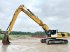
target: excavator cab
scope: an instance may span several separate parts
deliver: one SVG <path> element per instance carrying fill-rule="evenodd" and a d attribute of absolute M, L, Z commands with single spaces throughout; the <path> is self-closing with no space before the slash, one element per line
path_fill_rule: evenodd
<path fill-rule="evenodd" d="M 50 37 L 51 37 L 51 34 L 53 36 L 57 34 L 57 30 L 49 30 L 47 31 L 46 32 L 47 36 Z"/>

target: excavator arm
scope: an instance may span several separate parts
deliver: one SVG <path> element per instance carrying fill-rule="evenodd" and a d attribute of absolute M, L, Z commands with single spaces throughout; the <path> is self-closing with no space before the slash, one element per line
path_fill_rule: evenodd
<path fill-rule="evenodd" d="M 45 24 L 37 17 L 28 9 L 23 6 L 25 5 L 20 5 L 18 9 L 16 10 L 10 23 L 7 29 L 8 33 L 8 35 L 11 31 L 16 20 L 19 13 L 22 11 L 32 19 L 38 24 L 46 31 L 49 29 L 47 25 Z"/>

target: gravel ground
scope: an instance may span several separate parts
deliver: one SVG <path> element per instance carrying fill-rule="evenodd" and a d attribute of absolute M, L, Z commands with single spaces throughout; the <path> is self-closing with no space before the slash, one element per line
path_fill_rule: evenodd
<path fill-rule="evenodd" d="M 2 45 L 1 40 L 0 43 L 0 52 L 70 52 L 70 40 L 69 43 L 65 45 L 66 44 L 62 45 L 58 44 L 60 45 L 48 45 L 44 43 L 40 43 L 40 39 L 38 38 L 30 38 L 28 39 L 21 39 L 15 40 L 11 40 L 11 44 L 9 45 Z"/>

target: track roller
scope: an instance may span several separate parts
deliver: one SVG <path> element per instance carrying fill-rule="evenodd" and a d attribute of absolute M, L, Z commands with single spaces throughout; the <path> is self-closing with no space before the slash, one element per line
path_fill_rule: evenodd
<path fill-rule="evenodd" d="M 41 39 L 41 43 L 46 43 L 46 39 Z"/>
<path fill-rule="evenodd" d="M 51 44 L 67 44 L 68 42 L 68 40 L 62 39 L 47 39 L 46 42 L 48 45 Z"/>

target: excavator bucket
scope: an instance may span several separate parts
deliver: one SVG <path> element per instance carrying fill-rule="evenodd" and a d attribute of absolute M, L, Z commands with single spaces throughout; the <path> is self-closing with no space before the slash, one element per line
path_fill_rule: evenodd
<path fill-rule="evenodd" d="M 10 44 L 9 37 L 5 32 L 3 39 L 2 40 L 3 45 L 9 45 Z"/>

